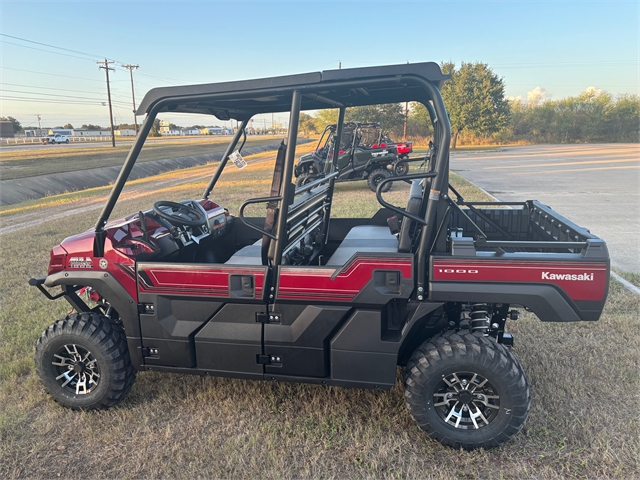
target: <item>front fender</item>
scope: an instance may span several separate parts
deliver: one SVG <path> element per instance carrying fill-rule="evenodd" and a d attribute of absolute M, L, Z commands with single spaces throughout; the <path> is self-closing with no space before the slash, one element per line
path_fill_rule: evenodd
<path fill-rule="evenodd" d="M 48 287 L 71 285 L 77 285 L 88 286 L 96 290 L 119 314 L 126 334 L 129 351 L 133 365 L 137 368 L 143 365 L 141 349 L 141 333 L 137 303 L 126 290 L 110 273 L 102 271 L 62 271 L 45 277 L 44 285 Z"/>

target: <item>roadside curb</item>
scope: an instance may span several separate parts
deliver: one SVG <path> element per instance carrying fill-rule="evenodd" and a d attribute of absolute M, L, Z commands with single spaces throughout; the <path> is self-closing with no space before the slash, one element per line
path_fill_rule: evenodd
<path fill-rule="evenodd" d="M 611 277 L 612 277 L 622 284 L 626 289 L 635 294 L 639 296 L 640 296 L 640 288 L 637 287 L 631 283 L 626 280 L 618 274 L 612 271 L 610 273 Z"/>

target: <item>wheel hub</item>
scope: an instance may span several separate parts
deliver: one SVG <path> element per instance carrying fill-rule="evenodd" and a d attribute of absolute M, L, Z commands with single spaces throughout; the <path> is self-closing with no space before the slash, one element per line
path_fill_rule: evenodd
<path fill-rule="evenodd" d="M 80 374 L 84 373 L 85 367 L 83 362 L 79 361 L 73 365 L 73 371 L 76 373 Z"/>
<path fill-rule="evenodd" d="M 76 344 L 70 344 L 61 346 L 54 355 L 51 364 L 52 372 L 60 387 L 68 392 L 78 395 L 83 395 L 91 393 L 97 386 L 100 380 L 100 372 L 96 360 L 93 356 L 90 351 Z"/>
<path fill-rule="evenodd" d="M 463 429 L 478 429 L 489 425 L 498 414 L 500 407 L 500 399 L 495 389 L 487 379 L 477 374 L 469 372 L 457 372 L 442 377 L 441 381 L 436 388 L 433 398 L 433 405 L 443 421 L 456 428 Z"/>
<path fill-rule="evenodd" d="M 474 398 L 472 393 L 467 390 L 463 390 L 458 393 L 458 398 L 460 402 L 466 405 L 472 402 L 473 398 Z"/>

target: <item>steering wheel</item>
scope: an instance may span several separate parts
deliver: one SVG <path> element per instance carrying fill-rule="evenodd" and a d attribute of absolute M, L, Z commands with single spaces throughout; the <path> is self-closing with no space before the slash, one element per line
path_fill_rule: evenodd
<path fill-rule="evenodd" d="M 181 203 L 169 201 L 159 201 L 154 203 L 153 208 L 155 214 L 164 219 L 175 226 L 200 226 L 206 224 L 207 220 L 206 216 L 199 210 L 193 207 Z M 162 209 L 167 208 L 171 209 L 171 213 L 168 213 Z"/>

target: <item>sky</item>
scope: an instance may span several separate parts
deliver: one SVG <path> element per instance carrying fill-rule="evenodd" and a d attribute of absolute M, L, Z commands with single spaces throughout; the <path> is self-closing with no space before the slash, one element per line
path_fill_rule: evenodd
<path fill-rule="evenodd" d="M 0 1 L 0 116 L 14 116 L 26 127 L 38 126 L 36 114 L 40 114 L 42 126 L 93 124 L 109 125 L 105 73 L 95 62 L 107 58 L 114 61 L 115 71 L 110 73 L 115 123 L 133 123 L 130 76 L 122 64 L 139 64 L 134 73 L 136 104 L 152 87 L 247 79 L 300 73 L 342 68 L 428 61 L 485 62 L 505 81 L 507 96 L 526 98 L 532 93 L 554 100 L 578 94 L 591 86 L 613 94 L 640 93 L 640 1 L 485 1 L 373 2 L 369 1 L 225 2 L 130 1 L 126 2 Z M 183 126 L 195 124 L 226 124 L 214 118 L 174 115 L 160 117 Z M 275 120 L 286 124 L 286 116 L 280 113 Z"/>

